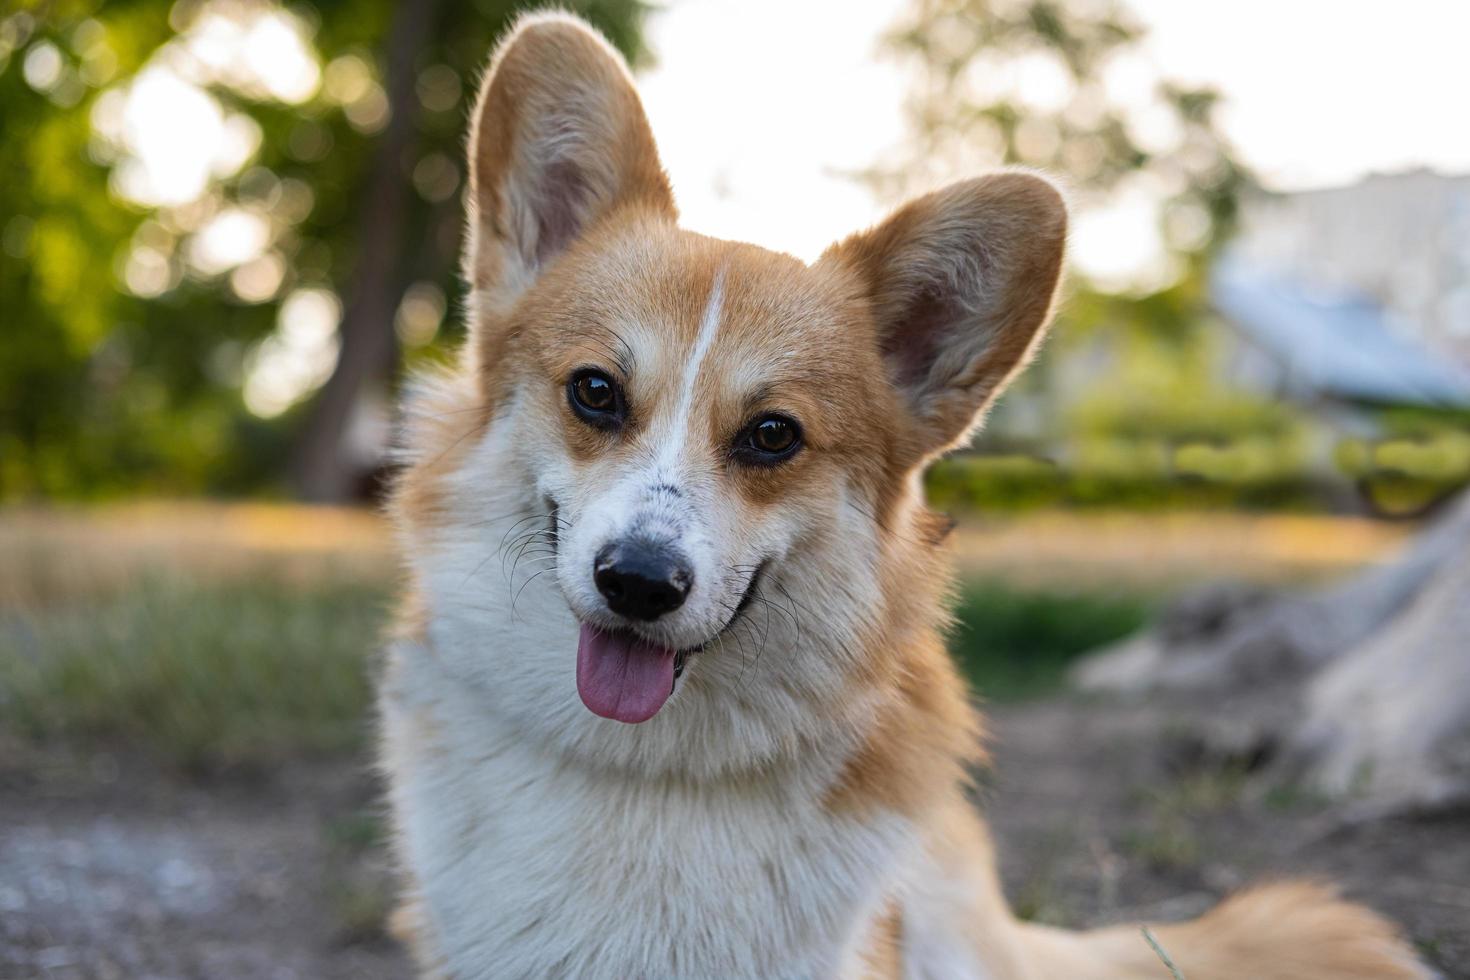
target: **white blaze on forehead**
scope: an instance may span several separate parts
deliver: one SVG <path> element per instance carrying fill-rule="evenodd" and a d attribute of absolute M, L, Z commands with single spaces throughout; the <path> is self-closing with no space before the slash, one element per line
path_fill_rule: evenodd
<path fill-rule="evenodd" d="M 697 336 L 686 364 L 681 381 L 678 401 L 670 418 L 672 429 L 661 453 L 659 461 L 661 468 L 676 462 L 686 440 L 699 372 L 718 331 L 722 308 L 724 273 L 723 268 L 716 273 Z"/>
<path fill-rule="evenodd" d="M 718 332 L 723 295 L 724 270 L 720 269 L 714 278 L 709 299 L 702 317 L 698 335 L 686 366 L 681 388 L 681 396 L 676 418 L 686 418 L 691 408 L 698 372 Z"/>

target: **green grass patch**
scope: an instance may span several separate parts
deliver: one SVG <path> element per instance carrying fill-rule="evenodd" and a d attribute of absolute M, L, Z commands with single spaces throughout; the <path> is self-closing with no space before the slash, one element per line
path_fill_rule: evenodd
<path fill-rule="evenodd" d="M 302 753 L 352 751 L 366 738 L 371 694 L 371 669 L 388 601 L 387 586 L 327 577 L 304 583 L 262 579 L 203 583 L 154 575 L 111 597 L 50 604 L 39 609 L 0 611 L 0 725 L 23 737 L 41 741 L 71 741 L 153 751 L 187 768 L 268 765 Z M 1020 591 L 992 583 L 974 583 L 964 591 L 952 648 L 975 689 L 992 700 L 1014 700 L 1046 693 L 1057 685 L 1067 666 L 1078 654 L 1127 634 L 1145 622 L 1148 604 L 1136 598 Z"/>
<path fill-rule="evenodd" d="M 951 651 L 976 692 L 991 701 L 1015 701 L 1047 694 L 1059 686 L 1068 667 L 1079 655 L 1133 633 L 1148 621 L 1152 603 L 1142 596 L 1079 592 L 1025 591 L 990 581 L 966 583 L 956 612 L 959 623 L 951 637 Z"/>
<path fill-rule="evenodd" d="M 1159 872 L 1181 872 L 1198 868 L 1202 859 L 1200 842 L 1186 822 L 1174 818 L 1159 821 L 1149 829 L 1137 829 L 1124 834 L 1121 844 L 1126 852 Z"/>
<path fill-rule="evenodd" d="M 309 584 L 261 581 L 203 585 L 154 576 L 115 598 L 0 616 L 0 723 L 36 740 L 86 739 L 154 750 L 188 767 L 267 764 L 293 754 L 344 751 L 362 743 L 371 695 L 370 671 L 388 598 L 383 587 L 326 580 Z"/>

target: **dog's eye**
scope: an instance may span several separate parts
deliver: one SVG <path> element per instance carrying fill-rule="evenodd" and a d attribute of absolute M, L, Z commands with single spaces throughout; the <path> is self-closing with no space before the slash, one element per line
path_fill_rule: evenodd
<path fill-rule="evenodd" d="M 624 413 L 621 392 L 616 382 L 603 372 L 593 369 L 584 369 L 574 374 L 568 384 L 568 401 L 575 414 L 588 423 L 602 427 L 613 427 L 619 424 Z"/>
<path fill-rule="evenodd" d="M 759 422 L 752 431 L 751 442 L 754 447 L 763 452 L 774 454 L 784 453 L 793 447 L 797 438 L 795 424 L 786 419 L 777 417 L 769 417 Z"/>
<path fill-rule="evenodd" d="M 797 422 L 785 416 L 773 414 L 759 418 L 748 428 L 737 446 L 737 453 L 744 461 L 759 465 L 772 465 L 791 457 L 801 446 L 801 431 Z"/>
<path fill-rule="evenodd" d="M 577 402 L 584 409 L 601 412 L 614 410 L 616 402 L 615 390 L 610 380 L 603 376 L 593 373 L 588 373 L 579 377 L 574 383 L 573 391 Z"/>

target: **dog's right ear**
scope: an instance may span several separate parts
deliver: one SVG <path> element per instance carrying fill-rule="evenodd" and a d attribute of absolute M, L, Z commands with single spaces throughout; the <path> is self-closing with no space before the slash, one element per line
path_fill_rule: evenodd
<path fill-rule="evenodd" d="M 503 316 L 549 263 L 601 218 L 624 206 L 635 205 L 673 220 L 677 213 L 649 126 L 624 60 L 593 28 L 567 13 L 543 13 L 522 18 L 494 53 L 480 90 L 468 144 L 468 231 L 463 271 L 474 292 L 472 318 Z"/>

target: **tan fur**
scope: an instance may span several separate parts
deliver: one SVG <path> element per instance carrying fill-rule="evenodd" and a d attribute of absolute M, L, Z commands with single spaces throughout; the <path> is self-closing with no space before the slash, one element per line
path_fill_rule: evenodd
<path fill-rule="evenodd" d="M 895 677 L 885 686 L 888 697 L 881 703 L 875 723 L 861 749 L 855 754 L 823 802 L 835 812 L 883 808 L 918 817 L 933 801 L 935 788 L 965 781 L 966 765 L 980 756 L 976 722 L 961 689 L 951 683 L 937 656 L 917 657 L 894 664 Z"/>
<path fill-rule="evenodd" d="M 875 923 L 868 939 L 868 944 L 863 953 L 863 972 L 861 980 L 897 980 L 903 976 L 902 937 L 902 913 L 895 904 L 890 903 Z"/>
<path fill-rule="evenodd" d="M 437 945 L 433 939 L 426 911 L 421 898 L 411 897 L 403 900 L 389 915 L 386 928 L 389 936 L 409 949 L 417 967 L 418 975 L 425 980 L 440 980 L 448 976 L 445 964 L 435 951 Z"/>
<path fill-rule="evenodd" d="M 684 757 L 642 757 L 650 802 L 707 779 L 721 791 L 780 797 L 767 783 L 808 753 L 850 746 L 819 802 L 833 824 L 902 819 L 917 839 L 912 878 L 883 897 L 856 949 L 862 975 L 898 978 L 932 950 L 935 935 L 966 937 L 968 955 L 993 978 L 1168 976 L 1132 926 L 1075 934 L 1014 921 L 1001 894 L 988 830 L 964 798 L 965 772 L 981 758 L 980 724 L 943 641 L 951 564 L 940 545 L 944 524 L 922 502 L 920 475 L 930 460 L 961 443 L 1039 344 L 1056 295 L 1066 231 L 1066 206 L 1053 186 L 1033 174 L 1008 172 L 962 182 L 909 203 L 881 225 L 835 245 L 813 266 L 747 245 L 712 240 L 678 229 L 673 199 L 627 69 L 600 37 L 568 15 L 524 18 L 491 59 L 470 136 L 471 186 L 465 274 L 472 288 L 470 339 L 457 370 L 420 388 L 406 423 L 405 467 L 391 507 L 410 554 L 431 552 L 445 528 L 472 526 L 483 516 L 462 474 L 493 422 L 513 418 L 521 439 L 558 448 L 577 478 L 616 471 L 655 451 L 650 434 L 678 408 L 673 384 L 713 295 L 721 297 L 719 334 L 698 372 L 699 392 L 687 419 L 695 460 L 752 525 L 781 514 L 811 515 L 802 549 L 839 548 L 841 531 L 822 518 L 838 487 L 872 524 L 878 597 L 843 648 L 812 651 L 840 683 L 818 690 L 780 676 L 781 696 L 804 707 L 820 735 L 791 735 L 757 765 L 710 773 L 680 768 Z M 1408 978 L 1425 976 L 1387 922 L 1317 886 L 1290 883 L 1242 893 L 1195 922 L 1155 930 L 1190 979 Z M 384 738 L 384 767 L 395 781 L 442 754 L 460 734 L 440 723 L 437 703 L 404 691 L 412 657 L 433 657 L 431 595 L 414 592 L 402 611 L 403 650 L 390 660 L 383 682 L 384 704 L 396 705 L 396 727 Z M 725 453 L 745 421 L 770 408 L 792 414 L 804 427 L 805 449 L 779 468 L 740 468 Z M 603 371 L 626 387 L 631 415 L 616 435 L 590 428 L 568 414 L 566 378 L 585 366 Z M 447 971 L 411 866 L 407 903 L 394 932 L 409 937 L 426 972 Z M 697 662 L 686 682 L 688 698 L 745 697 L 743 690 L 712 691 Z M 474 818 L 463 823 L 466 852 L 485 831 Z"/>
<path fill-rule="evenodd" d="M 823 261 L 845 263 L 863 275 L 883 347 L 902 366 L 931 346 L 940 347 L 939 356 L 915 375 L 902 368 L 899 383 L 916 403 L 918 430 L 908 436 L 915 464 L 964 442 L 994 398 L 1025 365 L 1043 335 L 1042 326 L 1049 318 L 1059 276 L 1067 225 L 1065 205 L 1055 187 L 1029 173 L 1007 172 L 960 182 L 907 203 L 878 227 L 832 246 Z M 969 336 L 968 342 L 932 329 L 934 319 L 950 321 Z"/>
<path fill-rule="evenodd" d="M 1238 893 L 1195 922 L 1151 926 L 1157 941 L 1188 980 L 1233 980 L 1244 977 L 1301 980 L 1367 980 L 1424 977 L 1395 929 L 1365 908 L 1341 900 L 1331 887 L 1299 881 L 1259 887 Z M 1169 978 L 1170 974 L 1156 954 L 1142 941 L 1140 927 L 1129 925 L 1083 933 L 1070 933 L 1039 926 L 1022 926 L 1041 976 L 1094 976 L 1098 961 L 1109 963 L 1109 976 Z"/>

